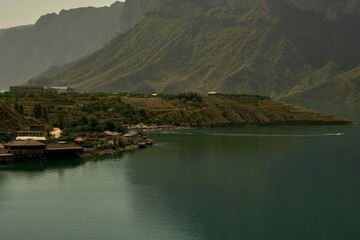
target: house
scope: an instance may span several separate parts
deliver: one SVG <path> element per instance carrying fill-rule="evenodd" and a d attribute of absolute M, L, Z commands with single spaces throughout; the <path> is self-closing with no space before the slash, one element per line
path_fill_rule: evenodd
<path fill-rule="evenodd" d="M 74 140 L 74 143 L 78 145 L 83 145 L 85 143 L 84 139 L 80 138 L 78 138 Z"/>
<path fill-rule="evenodd" d="M 51 87 L 51 88 L 56 90 L 58 94 L 59 93 L 74 93 L 75 91 L 74 89 L 67 86 L 54 86 L 56 87 Z"/>
<path fill-rule="evenodd" d="M 219 93 L 215 91 L 210 91 L 212 92 L 208 92 L 208 96 L 218 95 L 217 94 Z"/>
<path fill-rule="evenodd" d="M 8 143 L 4 145 L 4 152 L 7 154 L 12 154 L 17 158 L 41 158 L 46 156 L 47 145 L 41 142 L 33 140 L 27 140 L 25 141 L 16 141 Z"/>
<path fill-rule="evenodd" d="M 114 136 L 118 136 L 122 135 L 122 134 L 118 132 L 104 131 L 104 134 L 107 136 L 113 137 Z"/>
<path fill-rule="evenodd" d="M 134 139 L 138 138 L 139 135 L 138 132 L 132 131 L 134 132 L 130 132 L 124 135 L 123 136 L 124 139 Z"/>

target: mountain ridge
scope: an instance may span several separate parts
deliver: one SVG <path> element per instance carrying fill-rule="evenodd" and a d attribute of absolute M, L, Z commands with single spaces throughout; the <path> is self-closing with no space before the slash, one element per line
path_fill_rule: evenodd
<path fill-rule="evenodd" d="M 5 29 L 0 36 L 0 78 L 0 90 L 7 90 L 9 86 L 23 83 L 54 66 L 59 66 L 76 61 L 100 49 L 116 36 L 132 27 L 144 16 L 145 6 L 139 6 L 140 10 L 136 7 L 145 0 L 128 0 L 126 3 L 117 1 L 108 7 L 86 7 L 61 11 L 57 14 L 51 13 L 40 17 L 35 24 L 24 28 L 17 28 Z M 126 16 L 133 16 L 130 20 Z"/>
<path fill-rule="evenodd" d="M 31 81 L 40 84 L 72 85 L 80 91 L 158 92 L 173 93 L 193 91 L 203 93 L 213 90 L 228 93 L 257 94 L 280 98 L 284 97 L 319 86 L 332 79 L 342 82 L 341 74 L 355 69 L 359 64 L 360 52 L 356 46 L 360 39 L 360 31 L 347 23 L 360 18 L 357 13 L 351 16 L 339 14 L 337 19 L 327 19 L 327 16 L 316 12 L 317 8 L 302 9 L 295 6 L 293 1 L 283 0 L 259 0 L 251 2 L 244 0 L 212 1 L 214 2 L 189 0 L 181 2 L 166 0 L 145 14 L 145 19 L 128 32 L 112 40 L 109 45 L 90 56 L 59 73 L 43 75 Z M 327 1 L 317 1 L 325 6 Z M 350 85 L 340 84 L 346 88 Z M 335 98 L 329 95 L 326 99 Z"/>

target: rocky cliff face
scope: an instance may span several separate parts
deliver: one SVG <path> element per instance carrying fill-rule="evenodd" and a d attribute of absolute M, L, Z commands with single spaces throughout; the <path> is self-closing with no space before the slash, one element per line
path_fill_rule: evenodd
<path fill-rule="evenodd" d="M 110 7 L 96 8 L 83 8 L 68 10 L 63 10 L 58 14 L 49 14 L 41 17 L 33 26 L 25 28 L 16 28 L 8 30 L 0 36 L 0 90 L 7 90 L 8 86 L 23 83 L 32 77 L 44 71 L 54 65 L 61 65 L 65 63 L 71 62 L 87 55 L 101 48 L 113 38 L 121 31 L 120 24 L 120 19 L 124 4 L 117 2 Z"/>
<path fill-rule="evenodd" d="M 278 98 L 294 96 L 312 89 L 311 94 L 316 94 L 317 86 L 336 86 L 348 88 L 358 84 L 353 78 L 357 78 L 357 71 L 352 71 L 360 65 L 360 50 L 358 46 L 360 39 L 360 30 L 353 22 L 360 22 L 359 16 L 355 10 L 353 14 L 338 15 L 336 21 L 327 18 L 324 11 L 319 11 L 311 4 L 298 5 L 296 1 L 282 0 L 188 0 L 181 1 L 170 0 L 163 0 L 159 5 L 146 14 L 146 18 L 132 30 L 116 38 L 106 47 L 85 59 L 56 74 L 45 74 L 33 81 L 42 84 L 72 85 L 82 91 L 109 91 L 158 92 L 175 93 L 187 91 L 206 92 L 212 90 L 230 93 L 260 94 Z M 334 98 L 335 90 L 321 98 L 325 101 Z M 345 81 L 352 84 L 325 84 L 332 79 L 339 82 Z M 351 101 L 357 101 L 356 93 Z M 320 4 L 323 0 L 313 0 Z M 343 97 L 335 100 L 344 101 Z M 343 91 L 345 96 L 348 91 Z"/>
<path fill-rule="evenodd" d="M 31 78 L 52 67 L 65 64 L 70 63 L 96 51 L 105 45 L 117 35 L 124 32 L 132 27 L 143 18 L 144 12 L 154 4 L 154 0 L 147 1 L 143 0 L 129 0 L 125 3 L 121 2 L 116 2 L 109 7 L 95 8 L 91 7 L 67 10 L 63 10 L 58 14 L 50 14 L 43 16 L 32 26 L 18 28 L 6 29 L 0 33 L 0 90 L 5 91 L 11 85 L 24 83 Z"/>

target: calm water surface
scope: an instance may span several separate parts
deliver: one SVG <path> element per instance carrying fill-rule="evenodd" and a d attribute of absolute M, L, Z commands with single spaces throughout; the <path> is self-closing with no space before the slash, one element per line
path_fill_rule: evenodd
<path fill-rule="evenodd" d="M 314 239 L 360 239 L 360 126 L 259 127 L 216 129 L 207 129 L 152 133 L 151 137 L 157 140 L 157 144 L 152 148 L 89 162 L 69 161 L 65 163 L 54 162 L 50 164 L 34 163 L 0 167 L 0 240 L 29 240 L 158 239 L 162 240 L 175 239 Z M 307 107 L 360 121 L 360 105 L 350 104 L 321 104 Z"/>

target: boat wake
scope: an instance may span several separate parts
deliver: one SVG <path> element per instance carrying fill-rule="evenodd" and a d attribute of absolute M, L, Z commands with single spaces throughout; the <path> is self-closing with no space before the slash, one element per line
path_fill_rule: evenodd
<path fill-rule="evenodd" d="M 210 135 L 219 136 L 238 137 L 287 137 L 285 138 L 294 137 L 300 137 L 298 138 L 305 137 L 317 137 L 336 136 L 344 136 L 344 133 L 334 133 L 316 134 L 233 134 L 217 133 L 219 134 L 217 134 L 215 133 Z"/>

